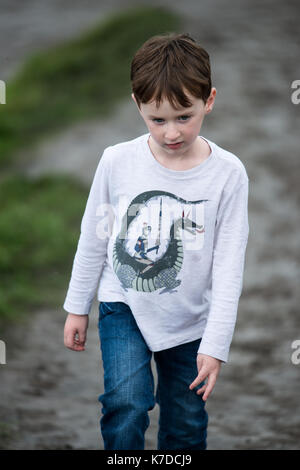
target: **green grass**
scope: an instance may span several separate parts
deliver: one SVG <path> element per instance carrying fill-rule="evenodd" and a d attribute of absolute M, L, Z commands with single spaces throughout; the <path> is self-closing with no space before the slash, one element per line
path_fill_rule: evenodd
<path fill-rule="evenodd" d="M 6 445 L 13 437 L 15 433 L 15 429 L 14 428 L 11 424 L 1 421 L 0 422 L 0 450 L 6 450 Z"/>
<path fill-rule="evenodd" d="M 21 175 L 13 174 L 14 164 L 20 156 L 19 150 L 27 149 L 38 141 L 74 122 L 95 116 L 106 116 L 115 110 L 121 99 L 130 93 L 130 64 L 133 54 L 146 39 L 155 34 L 178 30 L 178 19 L 163 8 L 148 8 L 133 9 L 114 16 L 79 38 L 32 57 L 7 85 L 6 105 L 0 105 L 0 202 L 1 206 L 0 229 L 0 326 L 4 326 L 39 308 L 62 306 L 71 273 L 72 264 L 80 232 L 80 224 L 89 191 L 72 178 L 57 176 L 45 177 L 32 181 Z"/>
<path fill-rule="evenodd" d="M 35 181 L 28 180 L 23 177 L 11 176 L 3 180 L 0 187 L 1 212 L 0 223 L 0 266 L 1 278 L 0 301 L 0 316 L 1 320 L 15 319 L 37 307 L 45 305 L 57 305 L 58 298 L 61 287 L 66 285 L 72 265 L 72 260 L 80 232 L 80 220 L 83 213 L 87 197 L 87 191 L 80 184 L 65 177 L 43 177 Z"/>
<path fill-rule="evenodd" d="M 121 98 L 130 93 L 130 63 L 135 52 L 146 39 L 155 34 L 178 30 L 179 25 L 177 17 L 162 8 L 144 8 L 131 9 L 113 16 L 79 38 L 38 54 L 30 59 L 14 79 L 7 83 L 6 105 L 0 105 L 0 167 L 8 166 L 15 151 L 29 145 L 50 133 L 61 129 L 68 124 L 93 116 L 108 115 Z"/>

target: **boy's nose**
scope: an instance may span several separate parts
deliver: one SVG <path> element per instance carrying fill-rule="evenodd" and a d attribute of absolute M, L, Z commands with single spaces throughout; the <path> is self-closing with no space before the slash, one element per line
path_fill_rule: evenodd
<path fill-rule="evenodd" d="M 165 139 L 167 142 L 168 143 L 172 143 L 177 141 L 180 135 L 180 133 L 177 127 L 171 124 L 172 125 L 168 125 L 166 130 L 165 133 Z"/>

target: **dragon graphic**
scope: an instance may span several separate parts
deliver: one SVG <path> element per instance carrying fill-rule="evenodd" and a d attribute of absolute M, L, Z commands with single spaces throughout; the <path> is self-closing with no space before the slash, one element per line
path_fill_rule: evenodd
<path fill-rule="evenodd" d="M 189 218 L 189 212 L 186 216 L 183 209 L 181 216 L 175 219 L 170 226 L 168 245 L 163 255 L 154 261 L 147 256 L 150 251 L 155 250 L 157 255 L 160 244 L 161 225 L 162 215 L 162 198 L 166 196 L 175 199 L 178 203 L 185 204 L 198 204 L 207 201 L 206 199 L 194 201 L 188 201 L 176 196 L 171 193 L 163 191 L 148 191 L 140 194 L 132 200 L 125 214 L 122 219 L 121 227 L 114 244 L 113 253 L 113 268 L 120 281 L 123 288 L 126 289 L 131 288 L 137 291 L 150 292 L 163 288 L 168 290 L 173 289 L 180 285 L 181 281 L 176 278 L 182 266 L 184 257 L 183 248 L 183 244 L 181 234 L 183 229 L 193 234 L 204 232 L 204 226 L 196 223 Z M 160 199 L 159 226 L 156 241 L 153 247 L 148 248 L 147 236 L 151 231 L 151 227 L 144 222 L 142 233 L 138 238 L 135 245 L 135 252 L 132 256 L 128 251 L 126 246 L 128 239 L 128 232 L 134 220 L 140 215 L 141 209 L 152 199 Z"/>

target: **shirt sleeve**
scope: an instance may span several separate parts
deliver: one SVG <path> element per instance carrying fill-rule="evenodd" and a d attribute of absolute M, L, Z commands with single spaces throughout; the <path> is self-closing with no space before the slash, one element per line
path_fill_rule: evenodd
<path fill-rule="evenodd" d="M 224 194 L 218 209 L 215 231 L 212 272 L 212 291 L 211 306 L 206 325 L 199 348 L 198 353 L 206 354 L 221 360 L 227 362 L 231 342 L 235 326 L 239 299 L 241 294 L 244 268 L 245 255 L 249 232 L 248 217 L 248 177 L 241 182 L 235 184 L 233 189 Z"/>
<path fill-rule="evenodd" d="M 96 292 L 106 259 L 107 251 L 107 246 L 113 223 L 113 212 L 111 208 L 109 197 L 109 187 L 108 185 L 109 173 L 105 157 L 107 149 L 106 148 L 99 162 L 90 190 L 82 220 L 80 235 L 73 263 L 71 277 L 67 293 L 63 307 L 67 312 L 75 314 L 89 314 Z"/>

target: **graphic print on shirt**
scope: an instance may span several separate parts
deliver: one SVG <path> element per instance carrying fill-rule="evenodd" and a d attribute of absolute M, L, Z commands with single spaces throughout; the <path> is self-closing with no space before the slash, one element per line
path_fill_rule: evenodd
<path fill-rule="evenodd" d="M 169 192 L 153 190 L 141 193 L 131 201 L 121 221 L 121 227 L 115 242 L 113 252 L 113 268 L 121 283 L 122 288 L 126 290 L 131 288 L 137 291 L 152 292 L 158 289 L 165 289 L 160 293 L 169 292 L 181 284 L 181 280 L 177 278 L 183 263 L 185 250 L 198 250 L 202 248 L 204 240 L 204 203 L 207 199 L 192 201 L 185 200 Z"/>

